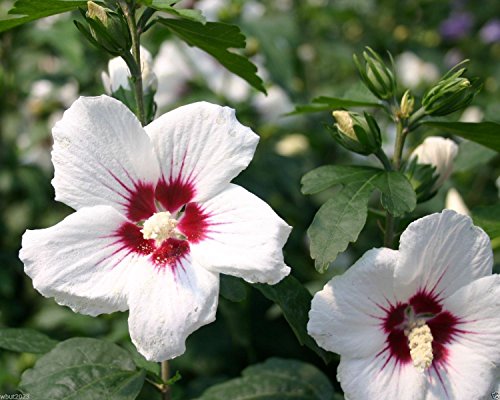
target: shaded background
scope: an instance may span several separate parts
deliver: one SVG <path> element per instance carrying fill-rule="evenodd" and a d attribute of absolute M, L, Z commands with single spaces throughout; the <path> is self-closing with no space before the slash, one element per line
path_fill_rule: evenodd
<path fill-rule="evenodd" d="M 371 213 L 359 240 L 340 256 L 326 275 L 317 274 L 308 252 L 306 230 L 318 208 L 332 193 L 305 198 L 300 192 L 300 178 L 307 171 L 322 164 L 377 163 L 369 158 L 353 157 L 335 144 L 322 124 L 333 122 L 328 112 L 291 117 L 279 116 L 293 109 L 293 104 L 305 104 L 318 95 L 340 96 L 358 87 L 358 79 L 351 56 L 369 46 L 382 53 L 387 49 L 393 54 L 400 69 L 400 78 L 417 96 L 449 68 L 464 58 L 470 59 L 469 76 L 480 76 L 485 86 L 465 115 L 452 115 L 453 119 L 500 121 L 500 3 L 496 0 L 470 1 L 392 0 L 300 0 L 244 1 L 206 0 L 182 3 L 202 9 L 209 19 L 236 23 L 247 36 L 247 54 L 253 55 L 272 94 L 267 100 L 240 82 L 231 82 L 228 74 L 223 73 L 222 86 L 212 80 L 222 72 L 213 66 L 192 71 L 185 66 L 176 71 L 178 56 L 157 63 L 162 91 L 166 90 L 168 101 L 162 105 L 162 112 L 190 102 L 203 99 L 236 108 L 238 119 L 262 137 L 252 164 L 235 181 L 268 202 L 294 229 L 285 250 L 285 256 L 294 273 L 314 294 L 334 274 L 341 273 L 369 248 L 382 245 L 382 234 L 377 224 L 380 217 Z M 101 72 L 107 68 L 107 57 L 86 43 L 72 23 L 76 13 L 49 18 L 0 34 L 0 327 L 28 327 L 37 329 L 56 339 L 83 336 L 107 338 L 130 348 L 125 312 L 93 318 L 76 314 L 35 292 L 17 256 L 24 230 L 52 226 L 73 210 L 53 200 L 50 129 L 78 96 L 102 94 Z M 181 371 L 183 378 L 174 388 L 177 398 L 194 398 L 208 386 L 238 375 L 247 366 L 273 356 L 296 358 L 310 362 L 322 368 L 338 388 L 335 378 L 336 360 L 327 366 L 309 349 L 301 347 L 279 309 L 248 285 L 246 300 L 236 303 L 221 298 L 216 322 L 200 329 L 189 338 L 186 353 L 172 362 L 172 369 Z M 434 199 L 418 207 L 415 216 L 442 210 L 447 189 L 452 186 L 460 192 L 469 208 L 498 203 L 498 189 L 495 183 L 500 171 L 499 157 L 481 147 L 462 143 L 454 174 Z M 14 393 L 23 370 L 33 365 L 37 356 L 0 351 L 0 393 Z M 167 31 L 158 26 L 144 36 L 143 44 L 156 56 L 163 41 L 171 41 Z M 441 132 L 420 130 L 409 138 L 408 148 L 414 147 L 424 136 Z M 393 126 L 381 123 L 390 148 Z M 500 238 L 492 238 L 498 265 Z M 3 1 L 0 6 L 2 16 L 13 2 Z M 142 394 L 143 399 L 154 399 L 147 387 Z"/>

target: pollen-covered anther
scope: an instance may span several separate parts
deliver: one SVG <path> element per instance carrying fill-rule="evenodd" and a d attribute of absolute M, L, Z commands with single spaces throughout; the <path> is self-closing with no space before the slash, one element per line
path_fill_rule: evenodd
<path fill-rule="evenodd" d="M 143 228 L 141 232 L 143 235 L 144 239 L 154 239 L 157 245 L 159 245 L 165 240 L 174 237 L 178 236 L 178 232 L 176 228 L 178 223 L 178 221 L 172 217 L 171 212 L 166 211 L 153 214 L 150 218 L 145 221 Z"/>
<path fill-rule="evenodd" d="M 434 357 L 433 356 L 432 345 L 433 337 L 430 329 L 423 319 L 412 322 L 404 332 L 408 339 L 409 348 L 414 367 L 422 372 L 431 366 Z"/>

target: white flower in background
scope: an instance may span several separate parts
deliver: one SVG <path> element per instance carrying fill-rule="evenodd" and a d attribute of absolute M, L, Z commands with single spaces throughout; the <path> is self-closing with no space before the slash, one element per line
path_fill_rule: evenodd
<path fill-rule="evenodd" d="M 484 114 L 480 108 L 476 106 L 468 106 L 463 112 L 459 120 L 462 122 L 477 123 L 482 121 L 484 117 Z"/>
<path fill-rule="evenodd" d="M 421 84 L 430 84 L 436 82 L 439 78 L 439 71 L 435 65 L 431 63 L 425 62 L 412 52 L 403 52 L 396 58 L 395 63 L 396 70 L 399 80 L 405 87 L 413 89 L 417 87 Z"/>
<path fill-rule="evenodd" d="M 122 87 L 126 90 L 131 90 L 129 79 L 130 79 L 131 75 L 128 67 L 124 60 L 120 57 L 115 57 L 108 62 L 108 73 L 102 72 L 101 77 L 106 93 L 111 94 L 116 92 Z M 141 45 L 140 49 L 141 67 L 143 90 L 144 92 L 148 92 L 152 90 L 156 90 L 157 84 L 157 78 L 153 70 L 153 61 L 151 53 Z"/>
<path fill-rule="evenodd" d="M 241 277 L 250 282 L 277 283 L 291 271 L 284 263 L 282 249 L 291 228 L 264 202 L 241 187 L 229 182 L 251 162 L 258 140 L 256 133 L 238 122 L 232 109 L 202 102 L 181 107 L 162 116 L 143 128 L 135 116 L 120 102 L 107 96 L 77 99 L 53 129 L 54 145 L 52 156 L 55 172 L 53 183 L 57 199 L 78 210 L 51 228 L 25 232 L 20 256 L 36 290 L 79 313 L 94 315 L 129 309 L 129 326 L 132 342 L 148 360 L 160 361 L 172 358 L 184 353 L 186 336 L 215 319 L 219 287 L 219 272 Z"/>
<path fill-rule="evenodd" d="M 342 275 L 334 278 L 314 297 L 309 315 L 308 332 L 322 348 L 341 354 L 337 377 L 347 397 L 352 400 L 365 399 L 474 400 L 487 399 L 496 381 L 500 360 L 500 276 L 492 273 L 493 257 L 488 236 L 480 228 L 474 227 L 470 218 L 448 210 L 419 219 L 410 225 L 401 236 L 399 251 L 384 248 L 370 250 Z"/>
<path fill-rule="evenodd" d="M 449 139 L 437 136 L 429 136 L 410 155 L 410 159 L 417 158 L 418 164 L 428 164 L 434 166 L 436 169 L 435 174 L 437 174 L 438 178 L 434 185 L 434 190 L 439 189 L 444 182 L 449 178 L 453 170 L 453 162 L 458 152 L 458 147 L 456 143 Z"/>
<path fill-rule="evenodd" d="M 287 94 L 280 86 L 270 86 L 267 90 L 267 96 L 263 93 L 260 92 L 256 94 L 252 100 L 252 104 L 258 112 L 264 122 L 275 122 L 280 119 L 286 118 L 285 114 L 293 111 L 294 107 Z"/>
<path fill-rule="evenodd" d="M 455 211 L 460 214 L 466 215 L 470 215 L 470 212 L 464 201 L 462 197 L 459 193 L 455 188 L 450 188 L 447 193 L 445 201 L 445 208 Z"/>
<path fill-rule="evenodd" d="M 288 157 L 292 157 L 301 154 L 305 152 L 309 149 L 309 141 L 307 137 L 302 134 L 297 133 L 293 134 L 289 134 L 282 139 L 277 142 L 275 148 L 276 153 L 282 156 Z"/>

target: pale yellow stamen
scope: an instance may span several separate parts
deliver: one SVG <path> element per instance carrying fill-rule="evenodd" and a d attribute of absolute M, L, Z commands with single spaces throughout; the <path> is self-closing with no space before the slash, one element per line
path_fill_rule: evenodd
<path fill-rule="evenodd" d="M 415 368 L 422 372 L 431 366 L 433 359 L 432 343 L 433 337 L 430 329 L 423 319 L 419 319 L 409 324 L 408 330 L 403 331 L 408 338 L 408 342 L 410 350 L 410 354 Z"/>
<path fill-rule="evenodd" d="M 143 235 L 144 239 L 154 239 L 157 245 L 161 244 L 165 240 L 178 235 L 177 228 L 178 221 L 172 217 L 171 212 L 166 211 L 153 214 L 149 219 L 145 221 L 143 228 L 141 232 Z"/>

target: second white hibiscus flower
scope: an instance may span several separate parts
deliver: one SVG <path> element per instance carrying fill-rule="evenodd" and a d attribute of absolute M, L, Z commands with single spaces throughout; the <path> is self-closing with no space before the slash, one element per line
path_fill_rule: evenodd
<path fill-rule="evenodd" d="M 54 186 L 57 199 L 78 210 L 52 228 L 25 232 L 20 257 L 35 288 L 41 293 L 78 312 L 93 315 L 129 309 L 129 327 L 132 340 L 140 352 L 149 360 L 162 361 L 182 354 L 185 350 L 185 339 L 192 332 L 215 319 L 219 287 L 219 272 L 241 277 L 250 282 L 277 283 L 291 271 L 284 263 L 282 249 L 291 229 L 267 204 L 241 187 L 229 182 L 251 162 L 258 140 L 257 134 L 238 122 L 232 109 L 202 102 L 181 107 L 162 116 L 144 128 L 123 104 L 107 96 L 77 99 L 53 130 L 54 146 L 52 157 L 55 169 Z"/>

